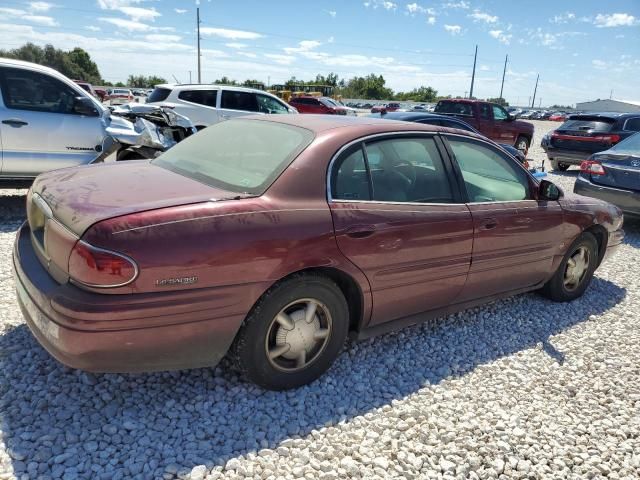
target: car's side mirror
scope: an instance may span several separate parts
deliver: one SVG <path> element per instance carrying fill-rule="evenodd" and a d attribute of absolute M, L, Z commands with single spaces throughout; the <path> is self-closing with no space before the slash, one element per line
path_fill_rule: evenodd
<path fill-rule="evenodd" d="M 74 113 L 79 115 L 90 116 L 94 117 L 99 116 L 99 112 L 94 103 L 91 99 L 81 96 L 75 97 L 74 106 Z"/>
<path fill-rule="evenodd" d="M 515 116 L 513 116 L 513 115 L 509 113 L 506 120 L 509 121 L 513 121 L 515 120 Z"/>
<path fill-rule="evenodd" d="M 550 181 L 546 180 L 542 180 L 539 185 L 538 192 L 538 199 L 541 200 L 554 201 L 558 200 L 563 197 L 563 193 L 560 188 Z"/>

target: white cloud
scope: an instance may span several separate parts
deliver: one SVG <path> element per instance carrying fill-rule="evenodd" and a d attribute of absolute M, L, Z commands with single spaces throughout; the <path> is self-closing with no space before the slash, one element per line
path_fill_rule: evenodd
<path fill-rule="evenodd" d="M 87 30 L 95 32 L 100 31 L 101 31 L 101 28 L 96 26 L 91 25 L 83 27 Z"/>
<path fill-rule="evenodd" d="M 420 14 L 435 15 L 436 11 L 432 8 L 430 8 L 424 7 L 415 2 L 410 4 L 406 4 L 405 8 L 410 15 Z"/>
<path fill-rule="evenodd" d="M 282 65 L 289 65 L 293 63 L 296 59 L 293 57 L 288 55 L 276 54 L 265 54 L 264 56 L 272 60 L 276 63 Z"/>
<path fill-rule="evenodd" d="M 123 6 L 116 9 L 129 17 L 134 21 L 155 21 L 155 18 L 162 15 L 154 9 L 156 8 L 144 8 L 127 6 Z"/>
<path fill-rule="evenodd" d="M 597 59 L 593 59 L 592 62 L 593 67 L 597 69 L 602 70 L 606 69 L 608 66 L 607 62 Z"/>
<path fill-rule="evenodd" d="M 327 13 L 333 18 L 335 18 L 337 15 L 337 11 L 333 10 L 327 11 Z"/>
<path fill-rule="evenodd" d="M 454 2 L 448 2 L 443 4 L 442 7 L 446 9 L 469 9 L 470 7 L 470 3 L 464 0 L 460 0 L 462 1 Z"/>
<path fill-rule="evenodd" d="M 202 27 L 200 30 L 201 34 L 207 36 L 216 36 L 228 39 L 235 40 L 254 40 L 263 37 L 263 35 L 258 33 L 254 32 L 239 30 L 226 29 L 222 28 Z"/>
<path fill-rule="evenodd" d="M 489 35 L 502 43 L 509 46 L 512 36 L 511 34 L 506 34 L 504 31 L 500 30 L 491 30 L 493 31 L 489 31 Z"/>
<path fill-rule="evenodd" d="M 183 38 L 177 35 L 155 34 L 149 34 L 144 37 L 147 41 L 152 42 L 165 42 L 167 43 L 178 42 Z"/>
<path fill-rule="evenodd" d="M 187 12 L 187 10 L 185 9 L 174 8 L 175 13 L 179 14 L 183 14 Z"/>
<path fill-rule="evenodd" d="M 427 19 L 427 23 L 430 25 L 435 25 L 436 21 L 436 17 L 432 16 Z"/>
<path fill-rule="evenodd" d="M 453 35 L 457 35 L 461 33 L 462 29 L 460 25 L 450 25 L 444 24 L 444 29 L 448 32 Z"/>
<path fill-rule="evenodd" d="M 45 12 L 51 9 L 54 5 L 50 3 L 42 1 L 37 1 L 33 2 L 29 2 L 29 10 L 36 12 Z"/>
<path fill-rule="evenodd" d="M 625 13 L 615 13 L 611 14 L 597 14 L 593 23 L 600 28 L 608 27 L 629 26 L 633 26 L 637 24 L 638 20 L 632 15 Z"/>
<path fill-rule="evenodd" d="M 333 36 L 331 36 L 327 39 L 327 43 L 334 43 L 335 40 Z"/>
<path fill-rule="evenodd" d="M 480 71 L 490 71 L 490 67 L 489 67 L 486 65 L 481 65 L 479 68 Z"/>
<path fill-rule="evenodd" d="M 157 29 L 146 24 L 139 22 L 120 18 L 106 17 L 99 17 L 99 21 L 112 24 L 121 29 L 137 32 L 143 32 L 152 31 Z"/>
<path fill-rule="evenodd" d="M 225 46 L 226 46 L 233 49 L 242 49 L 248 47 L 248 45 L 246 44 L 241 43 L 237 42 L 229 42 L 231 43 L 226 43 Z"/>
<path fill-rule="evenodd" d="M 0 8 L 0 15 L 16 18 L 30 23 L 34 23 L 43 26 L 54 27 L 59 25 L 57 21 L 52 17 L 39 15 L 34 15 L 29 11 L 19 9 L 9 8 Z"/>
<path fill-rule="evenodd" d="M 242 51 L 235 52 L 237 53 L 235 54 L 238 55 L 250 58 L 257 58 L 257 56 L 255 53 Z"/>
<path fill-rule="evenodd" d="M 485 12 L 479 11 L 480 10 L 476 10 L 471 14 L 469 16 L 471 19 L 472 17 L 474 21 L 479 22 L 483 22 L 492 24 L 497 22 L 498 21 L 498 17 L 497 16 L 493 16 Z"/>
<path fill-rule="evenodd" d="M 576 19 L 576 17 L 575 13 L 571 12 L 567 12 L 565 13 L 560 15 L 556 15 L 548 21 L 552 23 L 559 24 L 563 24 L 567 23 Z"/>
<path fill-rule="evenodd" d="M 371 1 L 366 1 L 362 4 L 367 8 L 372 7 L 370 8 L 376 9 L 380 7 L 386 10 L 397 10 L 397 4 L 391 1 L 385 0 L 369 0 Z"/>
<path fill-rule="evenodd" d="M 25 15 L 19 18 L 34 23 L 45 26 L 52 27 L 58 26 L 60 24 L 53 18 L 48 16 L 34 15 Z"/>
<path fill-rule="evenodd" d="M 305 40 L 300 42 L 299 42 L 297 47 L 288 47 L 283 49 L 287 54 L 300 53 L 307 54 L 316 48 L 322 45 L 322 43 L 318 41 L 314 40 Z M 312 57 L 316 57 L 315 53 Z"/>

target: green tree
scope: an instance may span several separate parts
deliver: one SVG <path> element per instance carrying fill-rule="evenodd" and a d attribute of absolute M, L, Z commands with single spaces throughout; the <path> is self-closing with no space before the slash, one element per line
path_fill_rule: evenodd
<path fill-rule="evenodd" d="M 228 85 L 238 85 L 238 81 L 228 78 L 227 76 L 223 76 L 223 77 L 212 82 L 213 84 Z"/>
<path fill-rule="evenodd" d="M 426 87 L 422 86 L 407 92 L 401 92 L 396 95 L 396 99 L 403 101 L 426 102 L 434 102 L 437 98 L 437 91 L 431 87 Z"/>
<path fill-rule="evenodd" d="M 156 85 L 166 83 L 165 79 L 161 77 L 155 76 L 133 75 L 129 75 L 127 81 L 127 85 L 131 87 L 138 88 L 152 88 Z"/>
<path fill-rule="evenodd" d="M 65 51 L 60 49 L 56 49 L 53 45 L 49 44 L 43 48 L 32 43 L 27 43 L 21 47 L 11 50 L 0 50 L 0 57 L 12 58 L 26 61 L 50 67 L 75 80 L 83 80 L 95 84 L 102 84 L 102 79 L 98 67 L 87 52 L 81 48 L 77 47 L 70 51 Z"/>

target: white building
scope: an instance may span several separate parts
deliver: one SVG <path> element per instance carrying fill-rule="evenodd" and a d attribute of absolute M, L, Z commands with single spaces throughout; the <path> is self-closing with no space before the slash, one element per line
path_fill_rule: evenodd
<path fill-rule="evenodd" d="M 608 99 L 599 99 L 594 101 L 584 102 L 576 104 L 576 109 L 580 111 L 595 112 L 612 112 L 631 113 L 640 112 L 640 101 L 628 101 Z"/>

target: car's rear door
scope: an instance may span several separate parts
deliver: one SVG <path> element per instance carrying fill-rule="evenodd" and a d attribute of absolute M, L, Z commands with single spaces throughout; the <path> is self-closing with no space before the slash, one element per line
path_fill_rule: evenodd
<path fill-rule="evenodd" d="M 471 267 L 466 285 L 458 301 L 465 301 L 529 287 L 538 284 L 549 276 L 554 256 L 559 255 L 563 248 L 563 213 L 558 201 L 536 201 L 534 192 L 537 185 L 534 180 L 519 163 L 493 144 L 477 139 L 445 133 L 444 138 L 467 194 L 467 204 L 472 214 L 474 229 L 474 241 Z"/>
<path fill-rule="evenodd" d="M 330 170 L 330 184 L 329 203 L 333 218 L 337 243 L 342 253 L 364 272 L 370 283 L 373 297 L 373 312 L 370 324 L 378 324 L 447 305 L 457 297 L 464 285 L 470 265 L 473 233 L 472 217 L 467 207 L 461 201 L 460 192 L 451 180 L 453 173 L 450 165 L 441 155 L 441 145 L 434 135 L 419 134 L 414 136 L 376 136 L 357 143 L 344 150 L 332 163 Z"/>
<path fill-rule="evenodd" d="M 189 118 L 196 127 L 205 127 L 216 123 L 220 120 L 217 108 L 218 92 L 217 88 L 209 89 L 186 89 L 177 91 L 177 98 L 181 101 L 173 104 L 172 105 L 176 112 Z"/>
<path fill-rule="evenodd" d="M 104 139 L 104 130 L 100 116 L 101 112 L 96 104 L 96 116 L 83 115 L 77 112 L 76 107 L 78 97 L 88 97 L 80 87 L 73 87 L 48 74 L 28 69 L 1 66 L 0 71 L 0 134 L 2 138 L 3 160 L 2 177 L 33 177 L 48 170 L 79 165 L 88 163 L 97 157 Z"/>

